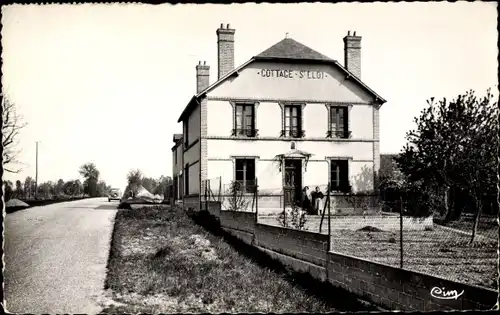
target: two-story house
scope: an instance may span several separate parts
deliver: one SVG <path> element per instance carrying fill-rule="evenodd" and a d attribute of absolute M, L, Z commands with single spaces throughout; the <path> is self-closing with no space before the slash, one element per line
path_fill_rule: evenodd
<path fill-rule="evenodd" d="M 216 33 L 218 40 L 218 76 L 215 82 L 209 83 L 209 66 L 200 62 L 196 67 L 197 91 L 185 108 L 177 122 L 183 122 L 185 205 L 197 209 L 201 202 L 200 195 L 204 190 L 204 179 L 220 177 L 225 185 L 236 179 L 250 192 L 257 177 L 260 192 L 268 194 L 281 194 L 284 187 L 293 188 L 297 200 L 303 187 L 324 187 L 329 183 L 334 191 L 347 191 L 351 186 L 354 191 L 372 191 L 380 163 L 379 142 L 379 109 L 386 101 L 361 81 L 361 37 L 349 33 L 344 37 L 345 57 L 344 65 L 290 38 L 285 38 L 238 67 L 234 68 L 234 44 L 235 30 L 228 25 L 219 27 Z"/>
<path fill-rule="evenodd" d="M 171 200 L 171 204 L 177 204 L 182 201 L 182 198 L 184 194 L 183 165 L 183 157 L 184 153 L 183 140 L 183 134 L 174 134 L 173 139 L 174 144 L 172 148 L 172 170 L 173 178 L 171 192 L 172 190 Z"/>

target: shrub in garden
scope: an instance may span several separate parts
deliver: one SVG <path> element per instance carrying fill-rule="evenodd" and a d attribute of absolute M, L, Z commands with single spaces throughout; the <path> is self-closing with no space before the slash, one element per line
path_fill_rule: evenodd
<path fill-rule="evenodd" d="M 228 197 L 228 210 L 233 211 L 245 211 L 247 210 L 250 203 L 250 201 L 245 198 L 244 195 L 243 188 L 240 182 L 236 181 L 231 181 L 230 187 L 227 191 Z"/>
<path fill-rule="evenodd" d="M 305 225 L 307 221 L 306 215 L 306 211 L 303 211 L 301 208 L 294 204 L 290 212 L 285 215 L 285 211 L 281 212 L 277 219 L 281 226 L 288 227 L 299 230 L 306 230 Z"/>

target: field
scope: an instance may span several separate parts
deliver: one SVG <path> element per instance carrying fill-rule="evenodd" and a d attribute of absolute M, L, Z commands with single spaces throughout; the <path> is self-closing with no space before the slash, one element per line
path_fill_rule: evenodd
<path fill-rule="evenodd" d="M 422 272 L 447 279 L 474 285 L 477 285 L 497 290 L 498 266 L 498 243 L 495 239 L 480 238 L 470 245 L 468 244 L 470 236 L 443 229 L 437 227 L 432 231 L 405 231 L 403 235 L 403 268 Z M 332 251 L 370 260 L 397 267 L 400 265 L 400 241 L 398 232 L 372 232 L 339 230 L 341 231 L 332 231 Z"/>
<path fill-rule="evenodd" d="M 266 267 L 238 251 L 223 238 L 207 231 L 176 207 L 160 206 L 133 210 L 121 210 L 117 213 L 111 248 L 106 285 L 106 299 L 103 303 L 105 313 L 169 313 L 202 312 L 214 313 L 227 312 L 329 312 L 342 310 L 361 311 L 374 310 L 374 308 L 348 296 L 337 293 L 324 298 L 307 289 L 288 272 Z"/>

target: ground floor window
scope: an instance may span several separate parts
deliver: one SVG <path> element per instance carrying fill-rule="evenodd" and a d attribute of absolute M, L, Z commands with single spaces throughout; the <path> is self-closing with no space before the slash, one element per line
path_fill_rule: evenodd
<path fill-rule="evenodd" d="M 240 189 L 246 192 L 253 192 L 255 187 L 255 159 L 239 158 L 235 160 L 235 180 L 239 185 L 239 189 Z"/>
<path fill-rule="evenodd" d="M 186 164 L 185 167 L 184 173 L 183 175 L 185 179 L 185 188 L 184 186 L 185 195 L 189 195 L 189 164 Z"/>
<path fill-rule="evenodd" d="M 348 169 L 348 160 L 331 160 L 330 165 L 330 186 L 332 191 L 348 192 L 349 188 Z"/>

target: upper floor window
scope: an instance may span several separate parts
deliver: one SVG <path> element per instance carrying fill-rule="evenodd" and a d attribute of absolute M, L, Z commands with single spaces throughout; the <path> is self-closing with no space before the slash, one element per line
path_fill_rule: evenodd
<path fill-rule="evenodd" d="M 255 188 L 255 159 L 241 158 L 235 160 L 235 179 L 238 184 L 237 189 L 246 192 L 253 192 Z"/>
<path fill-rule="evenodd" d="M 328 137 L 337 138 L 350 138 L 350 132 L 348 126 L 348 107 L 344 106 L 330 106 L 329 115 L 329 124 Z"/>
<path fill-rule="evenodd" d="M 302 105 L 284 105 L 284 122 L 283 126 L 284 128 L 282 131 L 282 136 L 289 137 L 299 138 L 304 136 L 304 132 L 302 129 Z"/>
<path fill-rule="evenodd" d="M 232 134 L 234 136 L 240 136 L 253 137 L 257 136 L 257 131 L 255 128 L 255 104 L 235 104 L 235 108 L 234 127 Z"/>
<path fill-rule="evenodd" d="M 332 191 L 347 192 L 349 191 L 348 166 L 348 160 L 331 160 L 330 165 L 330 188 Z"/>

